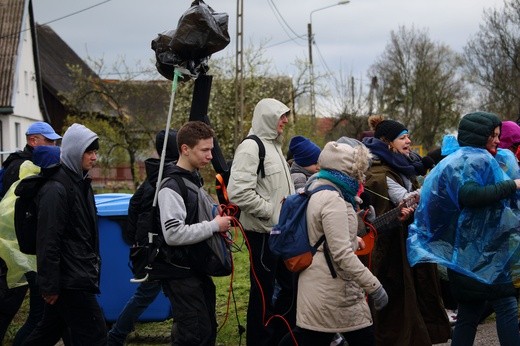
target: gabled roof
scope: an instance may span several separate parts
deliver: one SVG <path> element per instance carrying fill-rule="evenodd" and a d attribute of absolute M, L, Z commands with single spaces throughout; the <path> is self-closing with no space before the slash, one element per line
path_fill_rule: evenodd
<path fill-rule="evenodd" d="M 23 0 L 0 0 L 0 108 L 11 107 L 14 78 L 21 28 L 25 1 Z"/>
<path fill-rule="evenodd" d="M 36 24 L 36 33 L 38 45 L 38 52 L 40 64 L 40 70 L 42 82 L 49 92 L 58 99 L 58 93 L 72 90 L 74 86 L 68 66 L 73 65 L 78 65 L 86 76 L 92 76 L 97 78 L 97 76 L 83 60 L 47 25 L 40 25 Z"/>

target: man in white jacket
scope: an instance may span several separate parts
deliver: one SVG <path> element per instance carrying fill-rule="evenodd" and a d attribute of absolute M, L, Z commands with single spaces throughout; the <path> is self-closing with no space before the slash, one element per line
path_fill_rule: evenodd
<path fill-rule="evenodd" d="M 293 276 L 285 267 L 271 252 L 268 245 L 269 234 L 273 226 L 278 223 L 282 198 L 295 192 L 288 165 L 282 152 L 282 136 L 290 109 L 278 100 L 266 98 L 259 101 L 254 110 L 250 135 L 254 134 L 260 138 L 265 147 L 265 157 L 264 161 L 265 177 L 257 173 L 259 162 L 259 148 L 254 140 L 244 140 L 236 149 L 229 179 L 228 190 L 230 201 L 241 209 L 240 221 L 244 228 L 250 248 L 252 260 L 250 274 L 251 283 L 247 319 L 247 345 L 275 345 L 287 331 L 286 326 L 277 319 L 264 328 L 265 323 L 272 314 L 284 314 L 293 328 L 295 317 L 295 306 L 292 293 Z M 274 305 L 272 304 L 273 290 L 275 278 L 281 289 Z M 263 303 L 266 308 L 264 314 Z"/>

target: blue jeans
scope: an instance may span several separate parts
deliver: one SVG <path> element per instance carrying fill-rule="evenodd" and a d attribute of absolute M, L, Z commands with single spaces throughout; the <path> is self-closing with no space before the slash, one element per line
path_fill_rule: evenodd
<path fill-rule="evenodd" d="M 520 335 L 518 327 L 518 303 L 515 296 L 503 298 L 488 301 L 493 307 L 496 314 L 496 325 L 498 337 L 501 345 L 520 345 Z M 452 338 L 452 346 L 473 345 L 478 325 L 481 317 L 486 308 L 486 301 L 473 301 L 471 302 L 459 302 L 458 309 L 457 320 Z"/>
<path fill-rule="evenodd" d="M 123 345 L 129 333 L 133 331 L 135 322 L 137 321 L 139 317 L 155 299 L 161 290 L 161 285 L 160 281 L 153 281 L 151 282 L 144 282 L 140 284 L 134 294 L 129 300 L 120 314 L 117 320 L 108 333 L 108 345 Z"/>

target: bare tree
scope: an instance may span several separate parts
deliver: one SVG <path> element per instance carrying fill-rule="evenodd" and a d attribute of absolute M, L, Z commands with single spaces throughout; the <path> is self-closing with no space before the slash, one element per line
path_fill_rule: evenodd
<path fill-rule="evenodd" d="M 500 9 L 491 9 L 484 11 L 484 21 L 478 32 L 468 43 L 464 49 L 468 71 L 472 82 L 482 91 L 483 97 L 480 101 L 480 106 L 497 113 L 507 119 L 516 119 L 520 113 L 520 0 L 509 0 L 504 2 L 504 7 Z"/>
<path fill-rule="evenodd" d="M 382 111 L 391 118 L 399 121 L 406 125 L 412 133 L 416 143 L 421 144 L 428 149 L 437 143 L 445 132 L 456 126 L 463 107 L 463 101 L 467 94 L 461 72 L 462 66 L 462 59 L 446 45 L 432 42 L 427 31 L 420 31 L 413 28 L 409 30 L 404 27 L 400 27 L 397 32 L 392 31 L 390 40 L 383 53 L 370 68 L 370 76 L 377 76 L 380 89 Z"/>

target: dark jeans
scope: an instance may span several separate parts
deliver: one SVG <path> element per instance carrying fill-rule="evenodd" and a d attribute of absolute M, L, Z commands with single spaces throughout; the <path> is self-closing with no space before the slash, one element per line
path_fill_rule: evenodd
<path fill-rule="evenodd" d="M 129 333 L 133 331 L 135 323 L 141 315 L 155 299 L 161 291 L 161 283 L 158 281 L 153 281 L 151 282 L 142 282 L 137 288 L 134 294 L 127 303 L 109 332 L 108 337 L 108 345 L 123 345 Z"/>
<path fill-rule="evenodd" d="M 291 329 L 295 326 L 295 316 L 296 312 L 294 283 L 296 275 L 288 271 L 282 261 L 277 258 L 270 250 L 268 244 L 269 234 L 247 231 L 246 236 L 249 244 L 252 260 L 250 274 L 250 290 L 247 314 L 247 328 L 246 341 L 248 346 L 259 345 L 276 345 L 288 331 L 288 327 L 281 318 L 273 318 L 266 328 L 265 324 L 272 315 L 281 315 L 288 322 Z M 280 288 L 273 306 L 272 301 L 275 279 Z"/>
<path fill-rule="evenodd" d="M 293 332 L 294 336 L 299 346 L 329 346 L 335 334 L 336 333 L 330 333 L 314 331 L 298 327 L 294 327 Z M 349 332 L 342 333 L 343 336 L 348 343 L 348 346 L 374 346 L 374 331 L 372 326 L 370 326 L 365 328 Z M 290 346 L 294 345 L 293 337 L 288 333 L 278 345 L 281 346 Z"/>
<path fill-rule="evenodd" d="M 500 298 L 488 301 L 493 307 L 496 313 L 496 327 L 499 340 L 501 345 L 520 345 L 520 336 L 518 328 L 518 303 L 515 296 Z M 459 302 L 457 320 L 453 334 L 452 341 L 452 346 L 467 345 L 473 345 L 480 318 L 485 310 L 488 302 L 484 300 L 480 301 L 464 302 Z"/>
<path fill-rule="evenodd" d="M 57 301 L 54 305 L 45 304 L 44 309 L 43 318 L 36 328 L 26 339 L 24 345 L 45 346 L 55 345 L 67 330 L 70 332 L 70 345 L 93 346 L 107 345 L 107 332 L 103 314 L 94 293 L 77 290 L 62 290 Z"/>
<path fill-rule="evenodd" d="M 6 331 L 12 320 L 18 311 L 24 299 L 28 289 L 28 285 L 25 285 L 14 288 L 5 290 L 3 295 L 0 299 L 0 344 L 2 344 Z M 6 286 L 5 276 L 0 276 L 0 280 L 3 280 Z"/>
<path fill-rule="evenodd" d="M 29 288 L 29 312 L 26 320 L 24 324 L 18 331 L 13 342 L 13 346 L 18 346 L 22 344 L 29 335 L 30 335 L 42 318 L 43 316 L 44 307 L 45 303 L 39 291 L 39 287 L 36 272 L 29 272 L 25 274 L 27 279 Z"/>
<path fill-rule="evenodd" d="M 211 277 L 203 275 L 195 275 L 187 278 L 163 280 L 163 289 L 171 304 L 173 319 L 175 320 L 176 328 L 172 328 L 172 345 L 183 346 L 204 346 L 215 345 L 216 341 L 217 324 L 216 319 L 216 290 Z"/>

